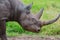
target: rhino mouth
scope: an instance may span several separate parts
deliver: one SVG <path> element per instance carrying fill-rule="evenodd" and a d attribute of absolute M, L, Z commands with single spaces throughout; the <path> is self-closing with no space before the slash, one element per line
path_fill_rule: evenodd
<path fill-rule="evenodd" d="M 40 29 L 36 30 L 37 29 L 32 29 L 22 28 L 25 30 L 30 32 L 39 33 L 40 31 Z"/>

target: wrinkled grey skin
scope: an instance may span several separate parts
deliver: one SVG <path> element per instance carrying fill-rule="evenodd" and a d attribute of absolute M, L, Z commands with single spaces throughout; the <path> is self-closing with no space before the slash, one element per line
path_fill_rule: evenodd
<path fill-rule="evenodd" d="M 26 6 L 22 3 L 20 2 L 22 1 L 16 0 L 0 0 L 0 34 L 1 40 L 7 40 L 6 33 L 6 25 L 5 25 L 7 21 L 17 21 L 22 27 L 24 29 L 28 31 L 34 32 L 38 33 L 40 30 L 42 26 L 54 23 L 55 22 L 59 19 L 60 15 L 60 14 L 55 18 L 51 20 L 47 21 L 42 21 L 40 20 L 39 22 L 39 18 L 41 18 L 42 14 L 44 9 L 43 8 L 39 11 L 40 12 L 35 15 L 32 15 L 30 12 L 30 10 L 32 6 L 32 4 L 30 4 Z"/>

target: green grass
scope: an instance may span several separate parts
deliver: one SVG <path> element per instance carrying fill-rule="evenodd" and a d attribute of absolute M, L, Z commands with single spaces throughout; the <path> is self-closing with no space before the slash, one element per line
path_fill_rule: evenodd
<path fill-rule="evenodd" d="M 60 0 L 23 0 L 21 1 L 27 5 L 33 2 L 33 5 L 31 10 L 33 14 L 39 13 L 37 12 L 42 8 L 44 8 L 44 12 L 41 18 L 41 20 L 47 20 L 45 21 L 50 20 L 56 17 L 58 13 L 59 15 L 60 11 Z M 28 32 L 22 29 L 22 27 L 16 22 L 8 22 L 6 23 L 7 29 L 7 35 L 10 36 L 14 36 L 20 34 L 24 34 L 35 35 L 37 33 Z M 60 35 L 60 18 L 58 21 L 50 25 L 49 25 L 42 27 L 41 32 L 37 34 L 42 35 Z"/>

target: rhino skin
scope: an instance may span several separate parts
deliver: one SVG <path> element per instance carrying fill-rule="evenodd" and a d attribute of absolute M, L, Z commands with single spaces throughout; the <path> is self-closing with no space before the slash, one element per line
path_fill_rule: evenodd
<path fill-rule="evenodd" d="M 42 26 L 51 24 L 55 22 L 60 18 L 60 14 L 57 14 L 59 15 L 55 18 L 51 20 L 47 21 L 38 20 L 41 18 L 44 8 L 40 8 L 42 9 L 35 15 L 34 15 L 30 13 L 30 9 L 32 8 L 32 4 L 34 3 L 28 4 L 30 5 L 25 5 L 19 0 L 0 0 L 0 36 L 1 40 L 7 40 L 6 33 L 6 22 L 9 21 L 17 21 L 22 27 L 24 29 L 28 31 L 35 32 L 36 33 L 40 32 Z"/>

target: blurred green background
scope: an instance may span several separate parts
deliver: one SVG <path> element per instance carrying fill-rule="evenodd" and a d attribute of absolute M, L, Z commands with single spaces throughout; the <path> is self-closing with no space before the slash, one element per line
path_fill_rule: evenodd
<path fill-rule="evenodd" d="M 44 21 L 50 20 L 56 17 L 60 12 L 60 0 L 22 0 L 23 3 L 27 5 L 33 2 L 33 6 L 32 7 L 31 12 L 34 14 L 38 13 L 41 8 L 44 8 L 44 11 L 42 16 L 40 20 L 46 20 Z M 43 27 L 42 28 L 40 32 L 41 33 L 34 33 L 26 31 L 23 29 L 22 28 L 17 22 L 13 21 L 7 22 L 6 25 L 7 29 L 6 33 L 7 31 L 7 36 L 16 36 L 25 34 L 30 35 L 60 35 L 60 18 L 58 21 L 52 24 L 48 25 L 47 25 Z"/>

